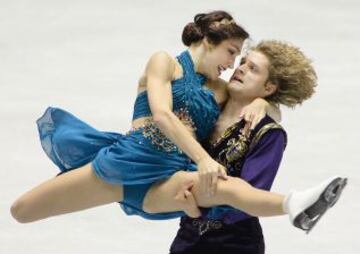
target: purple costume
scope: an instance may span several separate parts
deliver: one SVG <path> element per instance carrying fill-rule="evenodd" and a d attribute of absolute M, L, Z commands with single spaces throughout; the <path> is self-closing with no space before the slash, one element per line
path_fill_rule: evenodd
<path fill-rule="evenodd" d="M 244 122 L 242 121 L 230 126 L 218 140 L 211 144 L 204 144 L 210 155 L 227 168 L 229 175 L 242 178 L 253 186 L 260 189 L 266 190 L 270 190 L 280 164 L 287 140 L 286 134 L 282 127 L 274 122 L 270 117 L 266 116 L 257 126 L 248 139 L 241 134 L 241 130 L 244 126 Z M 180 228 L 170 250 L 171 254 L 208 253 L 248 253 L 257 254 L 264 253 L 264 242 L 261 227 L 257 218 L 240 211 L 229 206 L 219 206 L 208 209 L 204 209 L 202 217 L 198 219 L 192 219 L 185 216 L 181 218 Z"/>

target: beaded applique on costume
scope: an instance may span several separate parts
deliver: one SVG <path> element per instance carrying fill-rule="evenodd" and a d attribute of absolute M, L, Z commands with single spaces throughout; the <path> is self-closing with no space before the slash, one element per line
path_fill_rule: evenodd
<path fill-rule="evenodd" d="M 131 134 L 133 131 L 140 130 L 142 131 L 142 135 L 150 140 L 152 145 L 158 150 L 164 151 L 168 153 L 172 152 L 176 152 L 183 153 L 170 139 L 166 137 L 156 125 L 151 118 L 146 120 L 144 125 L 138 128 L 130 130 L 127 135 Z M 196 127 L 189 114 L 189 112 L 181 108 L 180 110 L 173 113 L 187 126 L 191 127 L 192 130 L 196 131 Z"/>

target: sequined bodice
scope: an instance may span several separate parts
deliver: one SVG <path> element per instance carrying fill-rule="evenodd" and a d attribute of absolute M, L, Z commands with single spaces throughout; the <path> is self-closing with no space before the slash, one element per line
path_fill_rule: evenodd
<path fill-rule="evenodd" d="M 177 58 L 183 69 L 183 77 L 179 79 L 172 81 L 172 89 L 173 111 L 180 119 L 190 123 L 194 129 L 197 137 L 199 140 L 203 140 L 210 134 L 219 115 L 220 111 L 216 101 L 214 97 L 214 93 L 205 87 L 204 86 L 205 80 L 204 76 L 195 72 L 194 65 L 190 55 L 188 51 L 184 51 Z M 133 120 L 142 117 L 152 116 L 150 109 L 146 90 L 137 96 L 134 107 Z"/>

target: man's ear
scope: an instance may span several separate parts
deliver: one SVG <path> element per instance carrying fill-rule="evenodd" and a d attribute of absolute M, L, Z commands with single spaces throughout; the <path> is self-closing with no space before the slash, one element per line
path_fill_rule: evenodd
<path fill-rule="evenodd" d="M 265 97 L 269 96 L 275 93 L 277 89 L 277 85 L 276 85 L 273 83 L 269 81 L 265 84 Z"/>

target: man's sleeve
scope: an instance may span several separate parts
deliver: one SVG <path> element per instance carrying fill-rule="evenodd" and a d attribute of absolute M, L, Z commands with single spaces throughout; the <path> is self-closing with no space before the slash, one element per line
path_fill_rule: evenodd
<path fill-rule="evenodd" d="M 286 142 L 285 134 L 282 130 L 278 129 L 272 129 L 274 130 L 269 130 L 249 152 L 245 158 L 245 161 L 241 173 L 240 178 L 246 181 L 256 188 L 266 190 L 270 190 L 271 187 L 274 180 L 280 164 L 283 154 Z M 245 219 L 251 217 L 251 216 L 241 211 L 236 214 L 236 220 L 241 219 Z"/>
<path fill-rule="evenodd" d="M 241 173 L 240 177 L 249 183 L 256 188 L 266 190 L 270 190 L 281 162 L 286 142 L 285 138 L 285 134 L 282 130 L 276 129 L 272 129 L 274 130 L 269 130 L 249 152 L 245 159 L 245 161 Z"/>

